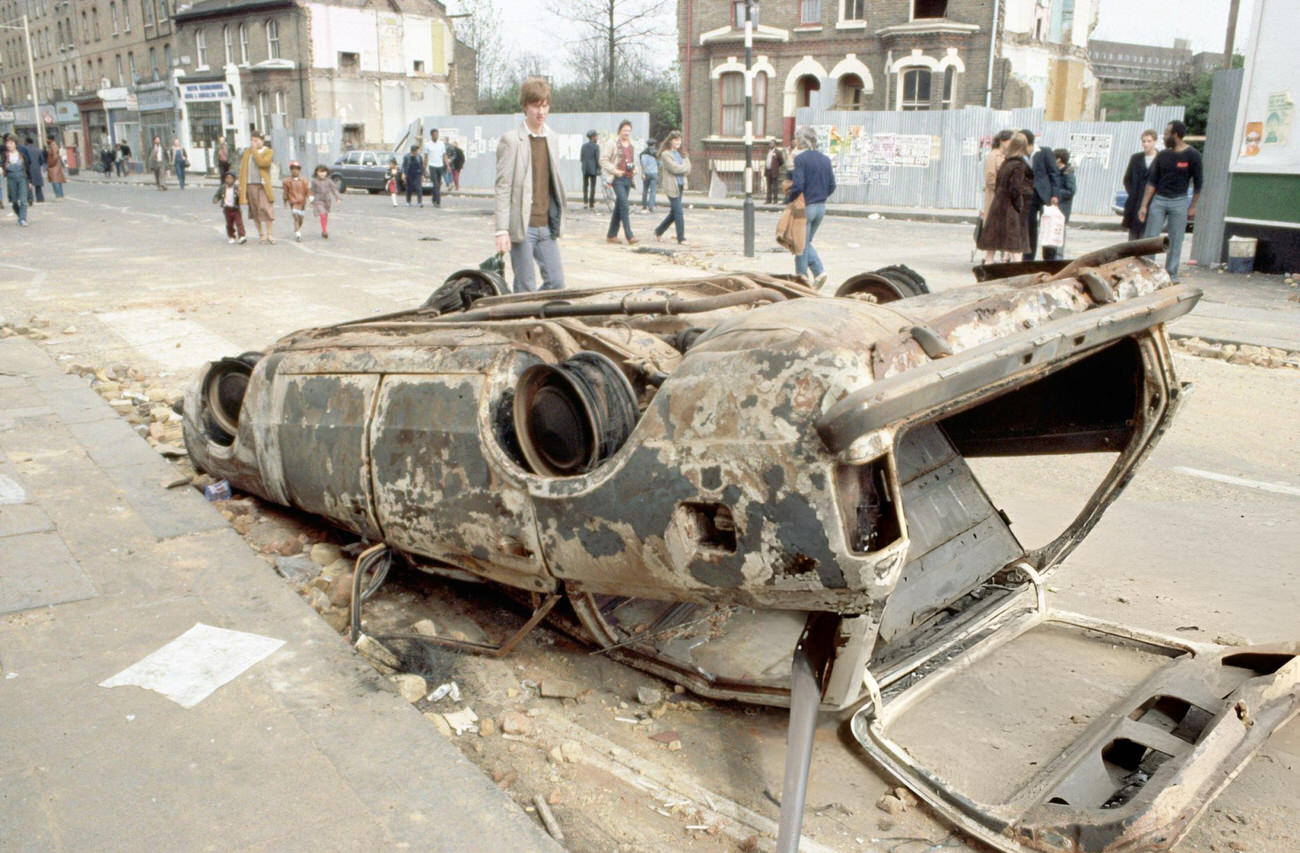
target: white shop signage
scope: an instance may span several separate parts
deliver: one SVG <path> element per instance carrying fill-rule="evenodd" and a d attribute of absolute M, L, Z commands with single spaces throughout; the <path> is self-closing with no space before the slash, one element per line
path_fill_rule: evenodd
<path fill-rule="evenodd" d="M 223 81 L 188 83 L 180 83 L 181 99 L 188 102 L 199 101 L 211 101 L 224 100 L 230 97 L 229 85 Z"/>

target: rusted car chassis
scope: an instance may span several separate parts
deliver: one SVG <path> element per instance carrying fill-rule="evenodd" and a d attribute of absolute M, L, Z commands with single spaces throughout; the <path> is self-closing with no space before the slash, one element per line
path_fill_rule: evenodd
<path fill-rule="evenodd" d="M 530 628 L 563 596 L 572 604 L 570 627 L 611 655 L 709 696 L 793 707 L 779 850 L 795 850 L 817 710 L 852 713 L 852 731 L 869 755 L 962 829 L 1003 850 L 1156 850 L 1168 848 L 1271 731 L 1297 712 L 1297 647 L 1228 650 L 1139 633 L 1129 637 L 1170 651 L 1169 665 L 1005 803 L 977 804 L 918 763 L 891 737 L 888 723 L 955 673 L 1038 624 L 1065 623 L 1097 633 L 1132 631 L 1049 609 L 1041 582 L 1093 527 L 1164 432 L 1183 392 L 1173 372 L 1164 324 L 1193 308 L 1200 291 L 1170 284 L 1165 272 L 1142 256 L 1162 247 L 1149 241 L 1113 247 L 1060 268 L 897 299 L 924 289 L 910 270 L 890 267 L 854 278 L 832 299 L 785 279 L 753 274 L 555 293 L 503 295 L 499 284 L 471 272 L 454 274 L 420 309 L 292 334 L 266 350 L 208 364 L 189 391 L 184 404 L 186 445 L 197 466 L 265 499 L 314 512 L 432 572 L 474 574 L 531 593 L 537 606 Z M 1067 453 L 1113 453 L 1111 467 L 1076 517 L 1049 544 L 1027 551 L 974 474 L 969 458 Z"/>

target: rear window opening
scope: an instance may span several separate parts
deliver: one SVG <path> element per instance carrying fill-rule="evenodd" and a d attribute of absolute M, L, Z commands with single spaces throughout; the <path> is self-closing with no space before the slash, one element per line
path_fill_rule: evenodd
<path fill-rule="evenodd" d="M 911 427 L 899 437 L 894 450 L 901 507 L 911 545 L 897 585 L 883 612 L 876 661 L 890 656 L 889 644 L 899 644 L 971 605 L 1004 567 L 1062 536 L 1086 506 L 1124 448 L 1131 441 L 1141 414 L 1144 367 L 1138 342 L 1126 338 L 1028 384 L 990 398 L 941 419 Z M 1065 496 L 1060 500 L 1043 501 L 1042 490 L 1025 485 L 1049 483 Z"/>

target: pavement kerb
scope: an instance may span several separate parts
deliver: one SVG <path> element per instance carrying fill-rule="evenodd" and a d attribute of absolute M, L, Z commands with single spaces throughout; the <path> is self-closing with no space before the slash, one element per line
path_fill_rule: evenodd
<path fill-rule="evenodd" d="M 118 735 L 103 725 L 107 706 L 134 702 L 165 723 L 143 735 L 158 754 L 186 756 L 193 726 L 235 685 L 256 699 L 246 707 L 230 708 L 222 724 L 245 731 L 257 729 L 268 710 L 301 728 L 314 766 L 332 768 L 346 783 L 353 816 L 363 811 L 391 843 L 431 850 L 459 851 L 475 828 L 496 833 L 514 849 L 549 853 L 560 849 L 512 799 L 447 741 L 247 546 L 213 507 L 194 494 L 153 487 L 171 466 L 126 425 L 101 396 L 65 373 L 44 348 L 17 336 L 0 341 L 13 380 L 36 390 L 34 398 L 64 402 L 16 410 L 4 438 L 23 446 L 22 434 L 72 432 L 63 440 L 81 451 L 59 456 L 87 473 L 86 481 L 107 477 L 112 489 L 157 488 L 161 514 L 185 520 L 164 536 L 154 532 L 157 549 L 181 549 L 183 569 L 142 549 L 135 557 L 160 579 L 155 592 L 125 591 L 95 576 L 96 595 L 23 612 L 49 610 L 54 619 L 0 624 L 0 634 L 40 636 L 39 651 L 18 643 L 5 649 L 6 668 L 18 659 L 29 680 L 3 681 L 7 689 L 30 684 L 25 695 L 8 694 L 0 704 L 0 741 L 31 722 L 2 709 L 42 702 L 87 703 L 60 749 L 90 738 L 94 745 L 76 763 L 105 784 L 147 789 L 162 782 L 127 757 L 142 747 L 124 727 Z M 135 626 L 150 651 L 175 637 L 171 632 L 153 632 L 138 614 L 150 608 L 188 624 L 197 612 L 214 624 L 286 638 L 285 648 L 255 666 L 190 710 L 156 697 L 132 699 L 129 692 L 97 692 L 104 657 L 121 652 L 123 636 L 81 636 L 87 625 L 108 623 Z M 62 483 L 54 493 L 38 465 L 31 474 L 4 468 L 27 484 L 28 504 L 53 519 L 51 533 L 64 541 L 70 558 L 89 565 L 109 558 L 103 553 L 129 522 L 103 522 L 114 531 L 97 540 L 62 524 L 57 506 L 85 484 L 80 476 Z M 8 849 L 4 838 L 34 819 L 42 828 L 59 825 L 52 809 L 25 807 L 36 800 L 0 796 L 0 849 Z M 0 790 L 16 784 L 24 762 L 57 763 L 63 754 L 41 740 L 0 758 Z M 124 839 L 149 822 L 111 808 L 98 813 L 105 836 Z M 83 788 L 42 788 L 63 809 L 96 810 L 118 800 L 88 800 Z M 221 816 L 197 801 L 192 812 L 171 814 L 162 825 L 175 826 L 176 837 Z M 124 442 L 137 442 L 149 461 L 120 468 L 95 460 L 122 453 Z M 339 794 L 339 783 L 304 778 L 297 783 L 306 802 L 309 790 Z M 66 420 L 65 407 L 78 400 L 97 420 L 89 424 Z M 50 690 L 36 674 L 54 669 L 72 685 Z M 229 791 L 233 771 L 216 768 L 210 782 Z M 259 797 L 257 786 L 246 786 L 227 807 L 239 807 L 238 796 Z M 147 508 L 133 507 L 130 491 L 118 500 L 139 518 Z M 30 417 L 54 418 L 59 429 L 23 420 Z M 288 832 L 295 827 L 270 822 L 267 832 Z M 359 751 L 352 739 L 363 734 L 371 749 Z M 10 447 L 0 447 L 0 466 L 4 466 Z M 303 831 L 322 843 L 317 826 Z M 77 649 L 71 660 L 60 660 L 70 646 Z M 167 850 L 166 838 L 151 838 L 159 847 Z M 296 753 L 281 757 L 291 767 Z"/>

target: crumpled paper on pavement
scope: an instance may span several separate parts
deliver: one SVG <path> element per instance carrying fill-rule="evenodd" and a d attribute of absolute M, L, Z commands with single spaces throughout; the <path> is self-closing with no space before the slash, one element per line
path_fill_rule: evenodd
<path fill-rule="evenodd" d="M 136 686 L 155 691 L 187 708 L 193 707 L 217 690 L 278 649 L 286 641 L 256 634 L 219 628 L 197 622 L 193 627 L 177 638 L 119 673 L 100 683 L 100 687 Z"/>

